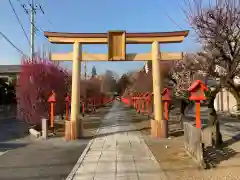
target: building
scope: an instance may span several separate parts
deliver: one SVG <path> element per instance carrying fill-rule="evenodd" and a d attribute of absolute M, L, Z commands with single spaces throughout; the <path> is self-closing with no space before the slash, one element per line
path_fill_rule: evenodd
<path fill-rule="evenodd" d="M 0 65 L 0 79 L 3 79 L 7 81 L 11 80 L 12 77 L 17 76 L 20 72 L 20 65 Z"/>

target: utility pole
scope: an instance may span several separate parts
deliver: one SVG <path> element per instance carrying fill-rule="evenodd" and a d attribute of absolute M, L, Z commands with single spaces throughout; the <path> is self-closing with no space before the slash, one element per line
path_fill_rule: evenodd
<path fill-rule="evenodd" d="M 148 61 L 146 61 L 144 67 L 146 75 L 147 73 L 148 75 L 149 70 L 148 63 Z"/>
<path fill-rule="evenodd" d="M 35 12 L 36 14 L 34 0 L 32 0 L 30 5 L 31 9 L 30 17 L 31 29 L 30 34 L 31 32 L 30 44 L 31 48 L 30 46 L 31 52 L 31 58 L 33 61 L 34 53 L 34 46 L 35 40 L 34 42 L 35 38 L 34 40 L 35 36 L 35 29 L 34 31 L 35 25 Z"/>
<path fill-rule="evenodd" d="M 84 61 L 84 77 L 86 81 L 87 77 L 87 64 L 86 66 L 87 62 L 88 61 Z"/>
<path fill-rule="evenodd" d="M 23 4 L 21 4 L 21 5 L 24 10 L 26 14 L 30 15 L 30 49 L 31 59 L 35 58 L 34 57 L 35 51 L 35 34 L 37 30 L 38 32 L 38 30 L 35 24 L 35 16 L 37 12 L 37 10 L 40 10 L 44 15 L 44 12 L 42 6 L 40 4 L 36 5 L 35 2 L 35 0 L 31 0 L 31 3 L 29 5 Z"/>

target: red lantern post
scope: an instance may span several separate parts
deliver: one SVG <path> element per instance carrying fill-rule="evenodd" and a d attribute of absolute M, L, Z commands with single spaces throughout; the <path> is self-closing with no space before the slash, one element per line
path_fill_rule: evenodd
<path fill-rule="evenodd" d="M 56 95 L 54 91 L 52 91 L 52 93 L 48 99 L 48 101 L 50 104 L 50 125 L 52 133 L 54 133 L 54 105 L 56 102 Z"/>
<path fill-rule="evenodd" d="M 151 112 L 151 108 L 150 104 L 151 106 L 151 101 L 152 93 L 147 93 L 146 98 L 146 105 L 148 116 L 150 116 Z"/>
<path fill-rule="evenodd" d="M 168 136 L 168 126 L 169 114 L 169 110 L 170 96 L 170 92 L 168 88 L 165 88 L 163 92 L 162 93 L 162 99 L 164 106 L 164 113 L 163 128 L 163 133 L 164 133 L 163 135 L 166 139 Z"/>
<path fill-rule="evenodd" d="M 93 97 L 93 112 L 97 111 L 96 110 L 96 97 Z"/>
<path fill-rule="evenodd" d="M 167 121 L 169 118 L 169 111 L 170 97 L 170 92 L 168 88 L 165 88 L 162 94 L 162 100 L 164 104 L 164 116 Z"/>
<path fill-rule="evenodd" d="M 146 93 L 142 95 L 141 102 L 142 107 L 141 112 L 144 113 L 145 111 L 145 104 L 146 98 L 145 97 L 147 93 Z"/>
<path fill-rule="evenodd" d="M 132 105 L 133 109 L 135 106 L 135 96 L 136 95 L 132 94 Z"/>
<path fill-rule="evenodd" d="M 200 102 L 204 100 L 206 100 L 206 98 L 204 92 L 204 91 L 208 90 L 208 89 L 204 83 L 200 80 L 196 80 L 196 81 L 192 83 L 192 84 L 188 89 L 188 90 L 190 93 L 189 101 L 190 100 L 191 100 L 195 101 L 196 109 L 196 128 L 199 128 L 200 130 L 202 123 L 201 124 L 200 112 Z"/>
<path fill-rule="evenodd" d="M 142 110 L 143 114 L 145 112 L 148 112 L 148 99 L 149 93 L 148 92 L 144 94 L 143 97 Z M 146 107 L 146 111 L 145 109 Z"/>
<path fill-rule="evenodd" d="M 69 118 L 69 104 L 71 99 L 70 95 L 68 95 L 65 97 L 66 109 L 66 119 L 68 122 Z"/>
<path fill-rule="evenodd" d="M 82 103 L 82 114 L 83 118 L 85 114 L 85 105 L 87 100 L 85 99 L 87 98 L 83 98 Z"/>
<path fill-rule="evenodd" d="M 132 107 L 135 108 L 135 95 L 133 93 L 132 98 Z"/>
<path fill-rule="evenodd" d="M 138 93 L 136 97 L 136 110 L 139 114 L 140 110 L 140 93 Z"/>

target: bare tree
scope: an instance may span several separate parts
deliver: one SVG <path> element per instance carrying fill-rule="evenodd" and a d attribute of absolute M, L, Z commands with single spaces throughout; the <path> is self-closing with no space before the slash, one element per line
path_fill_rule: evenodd
<path fill-rule="evenodd" d="M 203 46 L 203 52 L 197 54 L 195 59 L 205 72 L 209 76 L 216 78 L 220 78 L 220 82 L 221 86 L 226 87 L 239 99 L 239 94 L 238 87 L 236 83 L 234 83 L 234 79 L 239 76 L 239 72 L 240 68 L 239 64 L 240 62 L 240 0 L 215 0 L 214 2 L 210 0 L 209 1 L 208 5 L 204 4 L 202 0 L 183 0 L 187 8 L 183 9 L 190 23 L 191 27 L 195 30 L 197 37 L 199 41 Z M 213 90 L 208 92 L 208 99 L 209 117 L 208 126 L 212 127 L 212 136 L 216 146 L 222 143 L 222 140 L 220 130 L 219 123 L 216 112 L 214 108 L 214 100 L 218 91 L 221 87 L 217 86 Z"/>
<path fill-rule="evenodd" d="M 104 92 L 114 92 L 116 88 L 116 80 L 117 76 L 116 73 L 112 72 L 114 71 L 107 70 L 104 75 L 102 80 L 101 91 Z"/>
<path fill-rule="evenodd" d="M 120 94 L 122 95 L 125 91 L 126 89 L 130 84 L 129 76 L 126 75 L 128 74 L 123 74 L 119 80 L 117 82 L 116 87 L 116 91 Z"/>
<path fill-rule="evenodd" d="M 186 108 L 189 106 L 190 102 L 188 99 L 188 93 L 187 89 L 191 86 L 192 82 L 194 79 L 194 75 L 197 74 L 198 64 L 193 61 L 193 57 L 196 55 L 190 54 L 186 54 L 183 60 L 174 61 L 171 71 L 169 73 L 169 78 L 175 85 L 173 89 L 173 91 L 174 99 L 175 99 L 179 102 L 180 100 L 180 115 L 179 119 L 181 123 L 181 124 L 183 128 L 183 119 L 182 119 L 185 114 Z"/>
<path fill-rule="evenodd" d="M 238 88 L 234 82 L 234 77 L 239 76 L 240 68 L 240 4 L 240 0 L 215 0 L 214 4 L 209 0 L 209 5 L 206 7 L 203 6 L 203 0 L 191 0 L 194 2 L 190 5 L 190 0 L 183 0 L 190 6 L 187 11 L 185 9 L 185 12 L 193 29 L 194 29 L 197 35 L 198 39 L 203 45 L 203 52 L 199 53 L 196 59 L 199 63 L 203 65 L 206 72 L 209 76 L 216 77 L 220 77 L 222 86 L 230 88 L 238 98 L 240 97 L 239 93 Z"/>

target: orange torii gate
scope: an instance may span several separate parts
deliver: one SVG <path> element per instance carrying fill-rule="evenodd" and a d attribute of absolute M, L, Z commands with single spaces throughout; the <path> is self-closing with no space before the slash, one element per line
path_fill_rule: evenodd
<path fill-rule="evenodd" d="M 160 52 L 159 44 L 164 43 L 177 43 L 182 42 L 189 32 L 187 31 L 164 32 L 146 33 L 130 33 L 123 31 L 110 31 L 107 33 L 71 33 L 49 32 L 44 32 L 45 35 L 51 43 L 64 44 L 73 44 L 73 52 L 62 54 L 52 54 L 50 59 L 61 61 L 72 61 L 72 84 L 71 107 L 71 114 L 70 121 L 66 121 L 71 124 L 65 127 L 70 127 L 70 129 L 65 129 L 71 133 L 71 139 L 75 139 L 81 137 L 82 131 L 82 122 L 79 115 L 80 103 L 80 81 L 81 61 L 145 61 L 152 60 L 153 89 L 154 97 L 154 104 L 155 114 L 151 124 L 153 129 L 158 129 L 154 135 L 154 136 L 163 137 L 165 133 L 164 132 L 166 128 L 162 126 L 163 117 L 162 112 L 161 94 L 162 90 L 161 73 L 159 72 L 160 64 L 160 60 L 179 60 L 183 58 L 183 53 L 168 53 Z M 108 54 L 90 54 L 82 51 L 82 46 L 86 44 L 108 44 Z M 148 53 L 144 53 L 140 54 L 136 53 L 126 54 L 126 44 L 152 44 L 152 51 Z"/>

